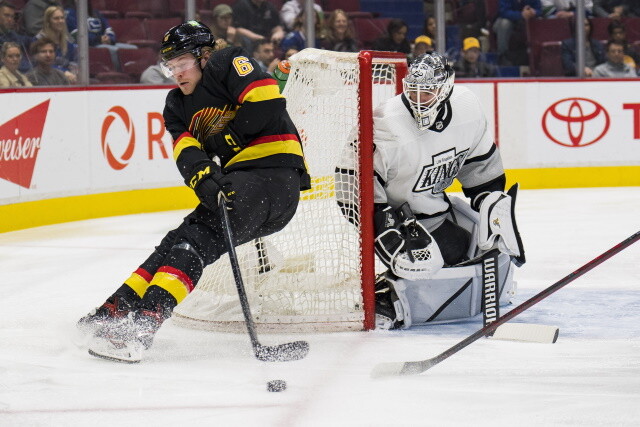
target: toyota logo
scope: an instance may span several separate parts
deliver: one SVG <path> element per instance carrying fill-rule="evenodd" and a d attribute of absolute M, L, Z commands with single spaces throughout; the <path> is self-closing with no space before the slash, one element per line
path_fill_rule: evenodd
<path fill-rule="evenodd" d="M 122 107 L 118 106 L 113 106 L 108 112 L 102 124 L 101 139 L 101 145 L 103 153 L 108 163 L 113 169 L 118 170 L 124 169 L 127 165 L 133 154 L 135 146 L 135 130 L 132 122 L 126 110 Z M 119 156 L 115 155 L 107 139 L 108 134 L 111 126 L 117 118 L 123 122 L 129 138 L 128 143 L 123 153 Z"/>
<path fill-rule="evenodd" d="M 558 101 L 551 105 L 545 112 L 542 118 L 542 125 L 545 135 L 555 143 L 567 147 L 583 147 L 593 144 L 601 139 L 608 131 L 610 124 L 610 118 L 608 112 L 599 104 L 592 100 L 584 98 L 567 98 Z"/>

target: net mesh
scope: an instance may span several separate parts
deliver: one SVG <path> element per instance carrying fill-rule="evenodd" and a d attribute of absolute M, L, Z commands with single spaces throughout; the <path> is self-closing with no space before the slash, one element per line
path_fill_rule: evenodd
<path fill-rule="evenodd" d="M 258 330 L 278 332 L 292 332 L 362 330 L 364 314 L 361 287 L 360 222 L 358 215 L 359 193 L 359 67 L 357 54 L 306 49 L 291 58 L 292 67 L 284 93 L 287 100 L 287 108 L 300 134 L 307 164 L 312 180 L 312 189 L 301 193 L 301 199 L 295 217 L 282 231 L 237 247 L 237 253 L 249 302 Z M 196 288 L 174 311 L 174 320 L 181 325 L 208 329 L 233 331 L 244 330 L 244 321 L 228 256 L 224 256 L 206 268 Z M 395 67 L 391 62 L 377 63 L 372 63 L 373 83 L 373 105 L 396 94 Z"/>

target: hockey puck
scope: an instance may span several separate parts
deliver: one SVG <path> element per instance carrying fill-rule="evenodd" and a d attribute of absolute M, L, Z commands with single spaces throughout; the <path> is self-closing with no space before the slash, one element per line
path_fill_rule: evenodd
<path fill-rule="evenodd" d="M 280 392 L 286 390 L 287 385 L 285 381 L 283 380 L 272 380 L 267 383 L 267 390 L 270 392 Z"/>

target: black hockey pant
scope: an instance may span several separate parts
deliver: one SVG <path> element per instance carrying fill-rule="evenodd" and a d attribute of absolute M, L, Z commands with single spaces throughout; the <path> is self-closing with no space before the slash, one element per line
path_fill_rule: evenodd
<path fill-rule="evenodd" d="M 236 196 L 232 203 L 229 215 L 237 245 L 268 235 L 283 229 L 295 214 L 300 195 L 300 173 L 297 169 L 269 168 L 265 169 L 242 170 L 229 173 Z M 153 253 L 140 267 L 153 276 L 160 268 L 169 268 L 182 273 L 195 285 L 201 276 L 204 267 L 216 261 L 226 250 L 225 238 L 219 209 L 210 210 L 201 203 L 187 216 L 179 227 L 167 233 Z M 150 286 L 143 298 L 140 307 L 146 309 L 153 309 L 160 304 L 166 309 L 171 310 L 181 300 L 158 286 Z"/>

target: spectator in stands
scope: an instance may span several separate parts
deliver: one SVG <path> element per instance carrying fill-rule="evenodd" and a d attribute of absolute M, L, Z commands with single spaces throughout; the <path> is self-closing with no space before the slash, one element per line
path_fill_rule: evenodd
<path fill-rule="evenodd" d="M 625 63 L 624 62 L 624 47 L 622 43 L 612 40 L 607 43 L 607 49 L 606 53 L 607 61 L 595 67 L 593 71 L 593 77 L 620 78 L 629 78 L 638 77 L 635 68 Z"/>
<path fill-rule="evenodd" d="M 613 7 L 612 3 L 620 3 L 616 1 L 615 2 L 608 0 L 593 0 L 593 15 L 596 17 L 602 17 L 614 19 L 621 19 L 624 14 L 624 8 L 621 4 L 617 4 Z"/>
<path fill-rule="evenodd" d="M 12 42 L 18 44 L 21 48 L 22 52 L 20 65 L 18 69 L 23 73 L 31 69 L 31 64 L 28 55 L 28 48 L 33 40 L 32 37 L 19 34 L 15 31 L 16 25 L 16 10 L 14 5 L 6 1 L 0 1 L 0 45 L 6 42 Z"/>
<path fill-rule="evenodd" d="M 272 74 L 274 70 L 278 65 L 279 59 L 275 57 L 274 48 L 273 44 L 270 40 L 262 39 L 255 42 L 252 51 L 252 56 L 258 63 L 262 71 L 267 73 Z"/>
<path fill-rule="evenodd" d="M 290 48 L 285 51 L 283 56 L 285 60 L 287 60 L 293 55 L 299 52 L 297 49 L 293 48 Z"/>
<path fill-rule="evenodd" d="M 542 16 L 545 18 L 573 18 L 577 0 L 541 0 L 542 8 Z M 593 10 L 593 0 L 584 0 L 585 13 L 587 17 L 591 17 Z"/>
<path fill-rule="evenodd" d="M 628 16 L 640 16 L 640 1 L 634 0 L 593 0 L 593 15 L 599 17 L 606 17 L 619 20 Z"/>
<path fill-rule="evenodd" d="M 464 38 L 462 52 L 460 58 L 454 65 L 455 74 L 457 78 L 479 78 L 494 77 L 497 75 L 495 66 L 486 62 L 481 58 L 480 43 L 478 39 L 473 37 Z"/>
<path fill-rule="evenodd" d="M 272 41 L 277 47 L 286 35 L 280 21 L 278 11 L 273 4 L 268 1 L 262 0 L 236 0 L 233 6 L 234 25 L 236 28 L 247 30 L 244 34 L 243 45 L 249 51 L 253 42 L 262 38 L 266 38 Z"/>
<path fill-rule="evenodd" d="M 434 49 L 436 45 L 437 35 L 437 22 L 433 16 L 426 16 L 423 30 L 423 34 L 431 38 Z"/>
<path fill-rule="evenodd" d="M 304 10 L 304 0 L 289 0 L 284 3 L 280 11 L 280 19 L 286 31 L 292 31 L 296 17 Z M 314 2 L 314 8 L 321 16 L 323 12 L 321 6 Z"/>
<path fill-rule="evenodd" d="M 21 60 L 22 54 L 20 45 L 14 42 L 4 42 L 0 48 L 0 62 L 4 65 L 0 69 L 0 87 L 29 87 L 33 86 L 26 76 L 18 70 Z"/>
<path fill-rule="evenodd" d="M 306 27 L 305 22 L 307 17 L 304 11 L 299 14 L 294 23 L 294 30 L 288 33 L 285 37 L 280 46 L 281 50 L 285 50 L 292 47 L 298 50 L 302 50 L 307 46 Z M 313 45 L 320 47 L 322 44 L 322 22 L 321 17 L 317 11 L 314 11 L 315 29 L 316 38 Z"/>
<path fill-rule="evenodd" d="M 22 10 L 22 17 L 26 33 L 31 36 L 34 36 L 43 29 L 44 21 L 44 13 L 47 8 L 53 6 L 61 6 L 61 0 L 28 0 Z"/>
<path fill-rule="evenodd" d="M 175 84 L 176 82 L 175 78 L 172 76 L 167 77 L 164 73 L 161 67 L 161 58 L 158 58 L 158 63 L 150 66 L 142 72 L 140 79 L 140 83 L 144 84 L 155 85 L 162 85 Z"/>
<path fill-rule="evenodd" d="M 62 71 L 71 84 L 75 83 L 77 79 L 77 49 L 75 44 L 71 42 L 64 16 L 64 9 L 60 6 L 51 6 L 46 9 L 44 14 L 43 29 L 36 35 L 36 39 L 46 38 L 54 42 L 56 55 L 54 63 L 54 67 Z"/>
<path fill-rule="evenodd" d="M 605 61 L 604 48 L 601 42 L 591 37 L 591 24 L 589 20 L 585 18 L 585 63 L 584 76 L 591 77 L 594 67 Z M 566 76 L 577 76 L 576 65 L 576 39 L 574 37 L 562 41 L 562 63 Z"/>
<path fill-rule="evenodd" d="M 137 49 L 137 46 L 130 44 L 117 42 L 115 33 L 109 24 L 108 20 L 97 10 L 93 9 L 91 0 L 88 0 L 87 4 L 88 8 L 88 20 L 87 18 L 89 46 L 105 48 L 110 51 L 112 62 L 119 72 L 121 69 L 117 54 L 117 49 Z M 66 17 L 66 24 L 70 35 L 73 40 L 77 41 L 78 30 L 76 4 L 77 0 L 67 0 L 64 10 Z"/>
<path fill-rule="evenodd" d="M 212 33 L 218 41 L 221 39 L 225 41 L 227 46 L 241 46 L 241 38 L 240 31 L 231 25 L 233 21 L 233 10 L 228 4 L 219 4 L 212 10 L 212 24 L 210 27 Z"/>
<path fill-rule="evenodd" d="M 445 11 L 444 10 L 445 17 L 445 22 L 448 24 L 454 22 L 455 18 L 455 9 L 456 3 L 451 1 L 444 1 Z M 431 17 L 435 16 L 435 0 L 424 0 L 423 8 L 425 16 Z M 435 41 L 435 38 L 431 36 L 432 37 Z"/>
<path fill-rule="evenodd" d="M 613 20 L 609 23 L 608 28 L 609 40 L 620 43 L 624 49 L 624 62 L 635 69 L 640 67 L 640 56 L 629 44 L 626 37 L 626 28 L 623 22 L 617 20 Z"/>
<path fill-rule="evenodd" d="M 359 51 L 359 46 L 352 28 L 349 24 L 348 17 L 345 11 L 341 9 L 333 10 L 327 19 L 326 19 L 324 27 L 324 35 L 322 38 L 321 48 L 328 50 L 342 52 L 355 52 Z"/>
<path fill-rule="evenodd" d="M 31 56 L 34 60 L 35 64 L 34 68 L 26 74 L 31 83 L 35 86 L 46 86 L 69 85 L 69 81 L 63 72 L 53 67 L 56 58 L 55 49 L 55 43 L 51 40 L 43 37 L 34 41 L 30 47 L 30 52 Z"/>
<path fill-rule="evenodd" d="M 390 19 L 387 29 L 387 34 L 374 42 L 373 49 L 376 50 L 400 52 L 408 55 L 411 54 L 411 47 L 409 42 L 406 37 L 408 29 L 407 25 L 402 19 Z"/>
<path fill-rule="evenodd" d="M 509 57 L 509 45 L 513 31 L 525 31 L 527 20 L 541 16 L 542 11 L 540 0 L 499 0 L 498 11 L 498 15 L 493 25 L 493 30 L 496 35 L 496 45 L 499 65 L 512 65 L 513 59 Z"/>
<path fill-rule="evenodd" d="M 422 35 L 415 38 L 414 45 L 412 50 L 411 59 L 416 58 L 421 55 L 433 52 L 434 48 L 432 39 L 426 35 Z"/>

